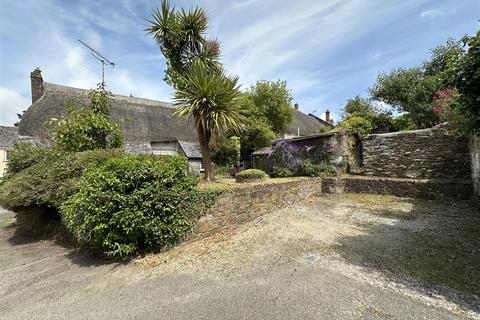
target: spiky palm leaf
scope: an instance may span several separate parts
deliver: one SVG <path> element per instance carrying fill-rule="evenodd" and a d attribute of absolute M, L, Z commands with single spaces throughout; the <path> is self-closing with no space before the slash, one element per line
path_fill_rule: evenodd
<path fill-rule="evenodd" d="M 240 93 L 238 84 L 238 77 L 229 76 L 222 70 L 210 69 L 202 60 L 196 59 L 184 77 L 185 86 L 175 92 L 174 99 L 174 103 L 177 107 L 175 114 L 180 117 L 188 118 L 193 116 L 196 127 L 202 126 L 204 132 L 215 134 L 219 134 L 226 128 L 236 131 L 242 130 L 243 117 L 234 100 L 239 97 Z"/>

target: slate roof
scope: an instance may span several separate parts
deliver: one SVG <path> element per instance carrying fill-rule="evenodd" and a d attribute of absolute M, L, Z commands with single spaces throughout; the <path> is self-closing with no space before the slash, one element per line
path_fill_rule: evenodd
<path fill-rule="evenodd" d="M 140 98 L 117 95 L 112 95 L 111 100 L 111 116 L 114 121 L 120 123 L 126 142 L 146 142 L 172 139 L 195 142 L 197 139 L 192 120 L 182 120 L 172 115 L 175 109 L 170 103 Z M 19 124 L 19 133 L 23 135 L 39 136 L 45 129 L 44 122 L 52 118 L 61 118 L 65 113 L 65 105 L 70 101 L 75 101 L 82 104 L 88 104 L 88 90 L 58 85 L 44 82 L 44 94 L 25 111 Z"/>
<path fill-rule="evenodd" d="M 201 149 L 200 151 L 200 146 L 197 142 L 179 141 L 178 142 L 187 157 L 187 158 L 192 159 L 196 159 L 194 158 L 200 159 L 202 158 Z"/>
<path fill-rule="evenodd" d="M 273 150 L 271 146 L 267 146 L 269 147 L 265 147 L 257 150 L 252 153 L 252 155 L 259 155 L 268 154 L 272 152 L 272 150 Z"/>

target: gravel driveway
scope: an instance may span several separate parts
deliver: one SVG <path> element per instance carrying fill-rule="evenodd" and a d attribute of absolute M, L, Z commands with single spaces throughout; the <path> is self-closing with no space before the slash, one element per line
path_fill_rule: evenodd
<path fill-rule="evenodd" d="M 480 319 L 480 267 L 479 236 L 480 216 L 478 207 L 467 202 L 438 202 L 379 196 L 346 194 L 318 196 L 298 205 L 272 212 L 234 229 L 227 229 L 209 238 L 187 242 L 167 252 L 145 256 L 125 265 L 106 262 L 75 251 L 51 240 L 37 240 L 16 234 L 11 213 L 0 210 L 0 319 Z"/>

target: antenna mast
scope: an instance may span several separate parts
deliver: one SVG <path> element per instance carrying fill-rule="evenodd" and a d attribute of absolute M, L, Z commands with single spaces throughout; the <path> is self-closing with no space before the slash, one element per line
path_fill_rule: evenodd
<path fill-rule="evenodd" d="M 92 48 L 84 42 L 82 40 L 78 39 L 78 41 L 90 50 L 91 50 L 91 55 L 95 58 L 101 62 L 102 66 L 102 86 L 104 86 L 104 70 L 105 66 L 108 66 L 112 68 L 113 69 L 115 65 L 116 64 L 110 61 L 96 50 Z"/>

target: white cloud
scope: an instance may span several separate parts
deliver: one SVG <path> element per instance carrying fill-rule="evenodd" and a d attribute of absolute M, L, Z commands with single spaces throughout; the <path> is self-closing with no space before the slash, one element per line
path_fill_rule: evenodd
<path fill-rule="evenodd" d="M 0 87 L 0 124 L 13 125 L 18 119 L 16 114 L 21 112 L 30 104 L 30 100 L 26 98 L 22 95 L 14 90 L 1 86 Z"/>
<path fill-rule="evenodd" d="M 442 16 L 446 14 L 442 11 L 437 9 L 429 9 L 431 10 L 426 10 L 422 12 L 421 11 L 420 17 L 430 19 L 436 18 Z"/>
<path fill-rule="evenodd" d="M 377 61 L 381 58 L 383 54 L 381 52 L 377 52 L 371 56 L 370 59 L 372 61 Z"/>

